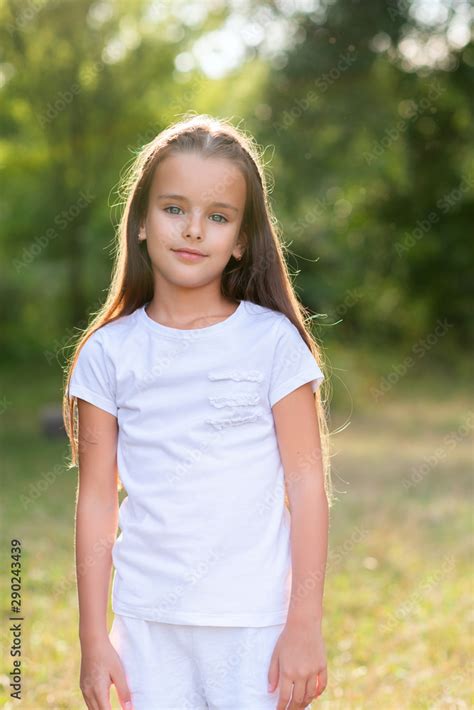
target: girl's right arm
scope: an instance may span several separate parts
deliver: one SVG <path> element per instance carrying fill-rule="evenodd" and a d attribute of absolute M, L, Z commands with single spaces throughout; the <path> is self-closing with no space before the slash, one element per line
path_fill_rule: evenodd
<path fill-rule="evenodd" d="M 110 710 L 110 683 L 114 682 L 122 706 L 128 710 L 127 702 L 132 702 L 120 658 L 109 638 L 107 627 L 107 610 L 112 567 L 112 550 L 118 526 L 117 461 L 117 438 L 118 432 L 117 417 L 78 397 L 78 427 L 79 485 L 76 506 L 76 569 L 79 605 L 79 636 L 81 647 L 81 668 L 80 687 L 89 710 Z"/>

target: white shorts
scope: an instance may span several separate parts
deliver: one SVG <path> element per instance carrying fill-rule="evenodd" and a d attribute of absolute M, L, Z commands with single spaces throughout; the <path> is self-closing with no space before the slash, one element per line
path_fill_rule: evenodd
<path fill-rule="evenodd" d="M 115 614 L 109 637 L 121 659 L 131 695 L 134 710 L 272 710 L 276 708 L 279 695 L 278 687 L 271 693 L 267 692 L 269 666 L 273 650 L 285 624 L 260 627 L 229 627 L 184 625 L 144 620 Z"/>

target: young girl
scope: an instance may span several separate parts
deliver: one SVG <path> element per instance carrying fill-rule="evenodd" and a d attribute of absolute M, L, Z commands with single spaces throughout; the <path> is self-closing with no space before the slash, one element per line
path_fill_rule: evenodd
<path fill-rule="evenodd" d="M 126 178 L 126 203 L 119 229 L 116 262 L 107 301 L 79 340 L 65 384 L 64 417 L 72 449 L 71 466 L 79 465 L 76 529 L 76 553 L 82 659 L 80 685 L 88 709 L 109 710 L 110 683 L 115 684 L 122 708 L 137 710 L 250 710 L 306 708 L 327 686 L 326 656 L 322 633 L 322 601 L 327 552 L 328 514 L 331 503 L 325 408 L 319 386 L 323 379 L 319 349 L 305 324 L 306 314 L 292 287 L 271 212 L 261 155 L 252 138 L 227 122 L 204 115 L 187 117 L 165 130 L 141 150 Z M 113 625 L 108 634 L 106 623 L 111 566 L 115 568 L 112 593 Z M 119 507 L 117 491 L 123 486 L 128 494 Z"/>

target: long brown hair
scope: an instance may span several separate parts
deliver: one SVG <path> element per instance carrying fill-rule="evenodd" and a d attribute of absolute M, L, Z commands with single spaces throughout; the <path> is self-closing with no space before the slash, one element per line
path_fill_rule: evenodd
<path fill-rule="evenodd" d="M 332 506 L 332 490 L 330 474 L 329 437 L 326 412 L 329 384 L 323 361 L 323 352 L 312 332 L 309 313 L 300 302 L 293 287 L 284 256 L 284 246 L 278 233 L 277 223 L 268 200 L 268 190 L 262 154 L 253 137 L 224 119 L 217 119 L 206 114 L 186 116 L 161 132 L 141 149 L 124 175 L 119 191 L 125 206 L 118 226 L 112 279 L 106 300 L 74 344 L 74 352 L 66 368 L 63 403 L 63 415 L 65 427 L 70 442 L 72 456 L 69 468 L 78 465 L 78 441 L 75 429 L 75 398 L 68 396 L 70 378 L 81 348 L 94 331 L 119 317 L 130 314 L 153 298 L 154 286 L 152 266 L 147 250 L 138 240 L 139 228 L 147 213 L 149 192 L 155 169 L 166 157 L 180 153 L 196 152 L 205 157 L 227 158 L 240 169 L 246 181 L 247 195 L 241 229 L 247 236 L 244 254 L 240 261 L 231 257 L 222 274 L 221 292 L 224 297 L 234 300 L 247 300 L 285 314 L 297 328 L 326 376 L 315 397 L 321 438 L 321 451 L 328 504 Z"/>

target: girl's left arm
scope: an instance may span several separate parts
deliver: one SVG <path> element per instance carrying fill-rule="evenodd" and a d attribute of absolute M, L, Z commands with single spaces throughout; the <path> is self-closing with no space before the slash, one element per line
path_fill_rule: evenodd
<path fill-rule="evenodd" d="M 279 447 L 284 471 L 291 516 L 292 587 L 288 622 L 302 623 L 311 622 L 322 623 L 324 580 L 327 559 L 328 535 L 328 505 L 324 484 L 320 434 L 314 399 L 310 384 L 305 384 L 277 402 L 272 408 Z"/>
<path fill-rule="evenodd" d="M 284 701 L 291 689 L 291 684 L 295 683 L 293 694 L 300 695 L 299 701 L 314 695 L 317 675 L 319 674 L 317 696 L 323 691 L 327 681 L 325 651 L 321 633 L 323 610 L 323 596 L 328 544 L 328 503 L 325 490 L 319 424 L 311 384 L 307 383 L 276 402 L 272 410 L 290 507 L 291 523 L 292 589 L 286 624 L 273 658 L 269 676 L 272 686 L 277 681 L 276 662 L 278 656 L 280 671 L 280 702 Z"/>

